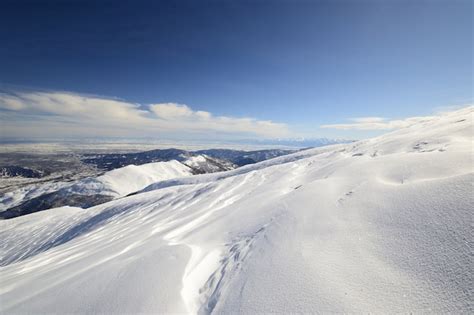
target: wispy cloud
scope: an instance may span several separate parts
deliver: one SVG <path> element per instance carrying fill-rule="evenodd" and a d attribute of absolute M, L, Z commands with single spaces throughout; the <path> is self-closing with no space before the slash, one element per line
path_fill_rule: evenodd
<path fill-rule="evenodd" d="M 350 118 L 348 123 L 328 124 L 321 125 L 320 128 L 327 129 L 352 130 L 378 131 L 389 130 L 393 130 L 408 127 L 414 124 L 429 120 L 433 118 L 433 116 L 424 116 L 420 117 L 411 117 L 403 119 L 397 119 L 395 120 L 382 117 L 366 117 Z M 463 104 L 438 107 L 434 109 L 435 115 L 441 115 L 445 113 L 460 109 L 474 106 L 473 102 L 468 102 Z"/>
<path fill-rule="evenodd" d="M 352 122 L 351 123 L 335 124 L 329 124 L 321 125 L 320 127 L 325 129 L 356 130 L 391 130 L 403 128 L 407 127 L 420 122 L 429 120 L 432 116 L 426 116 L 422 117 L 412 117 L 400 120 L 390 120 L 385 118 L 379 117 L 364 117 L 348 119 Z"/>
<path fill-rule="evenodd" d="M 173 103 L 151 104 L 138 104 L 116 99 L 65 92 L 23 92 L 19 93 L 0 93 L 0 121 L 2 125 L 2 133 L 4 137 L 49 137 L 66 136 L 89 137 L 110 136 L 129 137 L 170 135 L 187 137 L 194 136 L 201 137 L 218 135 L 273 138 L 278 137 L 283 137 L 291 135 L 287 125 L 270 121 L 251 118 L 241 118 L 222 116 L 215 116 L 210 112 L 194 110 L 186 105 Z"/>

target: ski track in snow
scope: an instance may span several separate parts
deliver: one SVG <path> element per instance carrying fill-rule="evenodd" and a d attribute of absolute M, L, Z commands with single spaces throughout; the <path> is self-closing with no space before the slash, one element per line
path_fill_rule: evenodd
<path fill-rule="evenodd" d="M 183 313 L 204 314 L 238 312 L 244 313 L 401 312 L 470 313 L 474 311 L 472 304 L 472 180 L 472 107 L 429 119 L 415 125 L 377 138 L 354 143 L 307 150 L 226 172 L 165 180 L 150 185 L 139 194 L 119 199 L 86 210 L 64 207 L 0 222 L 0 313 Z"/>

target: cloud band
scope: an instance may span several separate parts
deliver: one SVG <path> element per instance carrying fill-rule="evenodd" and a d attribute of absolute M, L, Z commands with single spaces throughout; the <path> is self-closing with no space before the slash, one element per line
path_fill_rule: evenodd
<path fill-rule="evenodd" d="M 6 137 L 28 137 L 35 136 L 48 137 L 63 136 L 86 137 L 92 136 L 147 137 L 162 135 L 170 136 L 205 137 L 224 135 L 235 136 L 275 138 L 289 135 L 289 128 L 285 124 L 251 118 L 239 118 L 223 116 L 215 116 L 206 111 L 196 111 L 185 105 L 173 103 L 150 104 L 144 105 L 132 103 L 116 99 L 85 95 L 67 92 L 24 92 L 20 93 L 0 93 L 0 119 L 2 123 L 2 134 Z"/>

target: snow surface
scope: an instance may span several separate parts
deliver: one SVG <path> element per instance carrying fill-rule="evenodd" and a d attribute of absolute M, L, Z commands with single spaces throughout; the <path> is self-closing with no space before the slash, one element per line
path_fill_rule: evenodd
<path fill-rule="evenodd" d="M 264 312 L 357 313 L 473 313 L 473 196 L 473 107 L 437 116 L 381 137 L 349 144 L 307 150 L 222 173 L 200 175 L 164 181 L 148 186 L 144 192 L 84 210 L 64 207 L 0 222 L 1 257 L 0 282 L 0 312 L 4 314 L 29 313 L 260 313 Z M 126 177 L 122 182 L 132 186 L 133 178 Z"/>

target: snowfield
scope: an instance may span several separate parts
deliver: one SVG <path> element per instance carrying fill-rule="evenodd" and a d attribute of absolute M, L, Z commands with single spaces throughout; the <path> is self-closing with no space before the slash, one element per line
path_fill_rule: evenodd
<path fill-rule="evenodd" d="M 225 172 L 170 179 L 152 184 L 139 194 L 115 200 L 86 210 L 68 207 L 48 210 L 0 222 L 0 314 L 36 313 L 241 313 L 250 314 L 266 312 L 283 313 L 473 313 L 473 179 L 473 106 L 458 111 L 427 118 L 409 127 L 373 139 L 307 150 Z M 113 189 L 122 193 L 137 188 L 134 177 L 124 176 Z"/>

